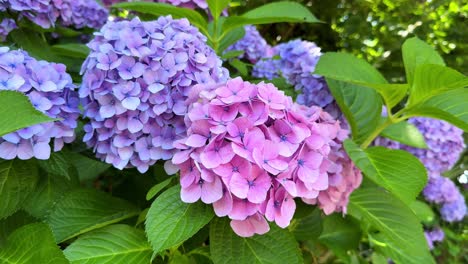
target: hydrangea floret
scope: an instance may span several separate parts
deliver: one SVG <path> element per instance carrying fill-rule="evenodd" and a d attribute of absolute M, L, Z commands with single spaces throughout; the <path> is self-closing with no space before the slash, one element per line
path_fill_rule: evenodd
<path fill-rule="evenodd" d="M 240 59 L 244 58 L 252 63 L 256 63 L 260 59 L 267 55 L 268 45 L 266 41 L 260 34 L 256 27 L 252 25 L 248 25 L 244 27 L 245 33 L 244 37 L 229 47 L 226 51 L 244 51 L 244 53 L 239 56 Z"/>
<path fill-rule="evenodd" d="M 339 123 L 319 107 L 310 108 L 294 104 L 291 98 L 286 96 L 273 85 L 264 83 L 254 84 L 235 78 L 213 90 L 194 94 L 195 99 L 184 121 L 188 127 L 187 136 L 177 141 L 175 145 L 179 150 L 171 161 L 180 168 L 181 198 L 184 202 L 192 203 L 201 199 L 203 203 L 212 204 L 217 216 L 228 216 L 231 220 L 231 226 L 238 235 L 246 237 L 267 232 L 269 228 L 267 221 L 273 221 L 283 229 L 289 225 L 295 211 L 295 197 L 302 198 L 305 202 L 318 205 L 327 214 L 334 212 L 346 212 L 346 206 L 350 193 L 360 184 L 362 177 L 341 149 L 342 140 L 347 136 L 347 131 L 342 129 Z"/>
<path fill-rule="evenodd" d="M 86 133 L 84 139 L 87 145 L 95 151 L 97 157 L 119 169 L 136 167 L 140 172 L 144 172 L 157 161 L 171 159 L 175 151 L 173 141 L 185 137 L 186 131 L 184 117 L 187 113 L 186 100 L 191 90 L 197 89 L 197 85 L 206 89 L 220 82 L 226 81 L 228 73 L 215 53 L 206 43 L 206 38 L 185 19 L 174 19 L 168 16 L 149 22 L 141 22 L 137 17 L 130 21 L 108 22 L 88 45 L 91 51 L 82 68 L 84 73 L 82 86 L 79 91 L 84 108 L 84 115 L 89 121 L 84 127 Z"/>
<path fill-rule="evenodd" d="M 11 51 L 7 48 L 0 48 L 0 90 L 8 90 L 21 92 L 28 97 L 35 109 L 50 117 L 60 119 L 57 121 L 37 124 L 0 137 L 0 158 L 8 160 L 18 158 L 24 160 L 33 158 L 45 160 L 49 158 L 52 150 L 57 151 L 61 150 L 65 143 L 71 143 L 75 138 L 74 130 L 77 126 L 77 121 L 80 111 L 78 107 L 79 103 L 78 93 L 74 89 L 70 75 L 66 73 L 66 67 L 62 64 L 51 63 L 44 61 L 39 61 L 29 56 L 26 52 L 18 50 Z M 53 143 L 53 149 L 50 144 Z"/>
<path fill-rule="evenodd" d="M 0 23 L 0 41 L 5 41 L 8 35 L 13 29 L 17 28 L 17 26 L 14 20 L 9 18 L 4 18 Z"/>
<path fill-rule="evenodd" d="M 426 240 L 428 244 L 429 249 L 432 250 L 434 249 L 434 242 L 441 242 L 444 240 L 445 236 L 445 235 L 442 229 L 440 228 L 435 228 L 431 230 L 426 230 L 424 233 Z"/>

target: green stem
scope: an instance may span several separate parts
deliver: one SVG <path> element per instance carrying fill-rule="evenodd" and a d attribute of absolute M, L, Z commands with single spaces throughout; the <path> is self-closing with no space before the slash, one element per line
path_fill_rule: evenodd
<path fill-rule="evenodd" d="M 380 125 L 366 138 L 361 145 L 362 150 L 363 149 L 366 149 L 379 134 L 387 127 L 392 124 L 393 124 L 393 121 L 391 119 L 387 119 L 385 122 Z"/>

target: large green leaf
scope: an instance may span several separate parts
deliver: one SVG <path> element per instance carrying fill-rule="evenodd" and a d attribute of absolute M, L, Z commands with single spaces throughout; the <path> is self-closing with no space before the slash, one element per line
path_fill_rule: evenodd
<path fill-rule="evenodd" d="M 289 230 L 293 233 L 297 240 L 303 241 L 310 240 L 314 240 L 318 238 L 322 232 L 322 226 L 321 211 L 316 207 L 311 213 L 303 217 L 299 218 L 295 218 L 289 228 Z"/>
<path fill-rule="evenodd" d="M 33 216 L 37 218 L 42 220 L 46 218 L 50 211 L 58 201 L 60 201 L 63 196 L 71 190 L 78 187 L 78 183 L 76 181 L 72 181 L 60 176 L 49 173 L 41 173 L 38 185 L 31 193 L 25 201 L 23 205 L 23 209 Z"/>
<path fill-rule="evenodd" d="M 52 210 L 46 221 L 50 226 L 58 242 L 62 242 L 79 235 L 104 226 L 109 225 L 139 214 L 139 210 L 131 204 L 124 200 L 113 197 L 105 193 L 90 189 L 78 189 L 68 193 L 60 199 Z"/>
<path fill-rule="evenodd" d="M 447 91 L 463 88 L 468 86 L 468 78 L 455 70 L 444 66 L 429 64 L 424 64 L 416 67 L 414 75 L 414 81 L 412 85 L 408 102 L 408 107 L 410 107 L 431 98 L 432 97 Z"/>
<path fill-rule="evenodd" d="M 212 17 L 217 19 L 223 11 L 229 4 L 230 0 L 207 0 L 207 3 L 209 7 Z"/>
<path fill-rule="evenodd" d="M 169 178 L 155 185 L 147 192 L 146 196 L 146 200 L 148 200 L 148 201 L 155 197 L 157 194 L 170 184 L 173 178 Z"/>
<path fill-rule="evenodd" d="M 237 27 L 225 34 L 220 41 L 220 42 L 217 53 L 221 54 L 230 46 L 235 43 L 239 40 L 243 38 L 245 34 L 245 29 L 242 27 Z"/>
<path fill-rule="evenodd" d="M 402 120 L 401 122 L 395 123 L 385 128 L 380 134 L 385 137 L 402 143 L 406 145 L 411 146 L 418 148 L 427 148 L 427 146 L 424 137 L 418 129 L 418 128 L 411 124 Z"/>
<path fill-rule="evenodd" d="M 81 236 L 69 246 L 65 249 L 64 253 L 68 260 L 73 264 L 100 264 L 104 263 L 121 264 L 145 264 L 151 262 L 152 251 L 150 246 L 146 239 L 144 232 L 131 226 L 118 224 L 119 225 L 111 225 L 88 233 Z"/>
<path fill-rule="evenodd" d="M 352 137 L 356 142 L 361 143 L 366 139 L 369 134 L 373 132 L 379 123 L 381 117 L 382 103 L 381 97 L 379 96 L 377 92 L 372 89 L 365 87 L 361 87 L 356 85 L 327 78 L 327 84 L 341 110 L 344 114 L 352 130 Z"/>
<path fill-rule="evenodd" d="M 46 122 L 50 122 L 56 120 L 49 117 L 40 112 L 33 107 L 27 96 L 21 93 L 14 91 L 0 91 L 0 120 L 2 120 L 0 123 L 0 136 L 13 132 L 22 128 L 28 127 L 33 125 Z"/>
<path fill-rule="evenodd" d="M 155 253 L 178 245 L 191 237 L 196 233 L 211 220 L 214 214 L 210 206 L 199 202 L 191 204 L 184 203 L 180 198 L 180 186 L 178 185 L 167 190 L 159 196 L 152 204 L 146 218 L 145 227 L 146 233 Z"/>
<path fill-rule="evenodd" d="M 39 166 L 47 172 L 56 176 L 68 178 L 66 179 L 70 180 L 73 178 L 77 179 L 78 175 L 77 170 L 73 167 L 68 158 L 64 152 L 52 152 L 49 159 L 45 160 L 38 160 Z"/>
<path fill-rule="evenodd" d="M 430 223 L 434 220 L 435 216 L 434 212 L 433 211 L 429 205 L 421 201 L 417 200 L 415 200 L 410 206 L 410 207 L 416 215 L 420 221 L 426 224 Z"/>
<path fill-rule="evenodd" d="M 185 18 L 189 20 L 193 25 L 197 27 L 206 34 L 208 25 L 206 19 L 200 14 L 194 10 L 186 8 L 177 7 L 169 4 L 160 3 L 142 2 L 122 2 L 122 3 L 113 4 L 113 8 L 120 8 L 145 14 L 151 15 L 157 17 L 166 15 L 170 15 L 174 18 Z"/>
<path fill-rule="evenodd" d="M 225 218 L 215 218 L 210 225 L 210 250 L 213 262 L 216 264 L 236 264 L 240 263 L 259 264 L 296 264 L 303 263 L 302 257 L 297 243 L 292 234 L 286 229 L 282 229 L 272 224 L 269 232 L 263 235 L 258 235 L 248 238 L 244 238 L 240 237 L 233 232 L 229 223 L 229 219 Z"/>
<path fill-rule="evenodd" d="M 405 112 L 407 116 L 421 116 L 441 119 L 451 123 L 454 125 L 459 127 L 465 131 L 468 131 L 468 89 L 464 88 L 456 89 L 445 92 L 432 97 L 426 101 L 417 105 L 407 109 Z"/>
<path fill-rule="evenodd" d="M 412 37 L 414 38 L 407 39 L 402 46 L 402 50 L 403 60 L 405 67 L 407 82 L 412 86 L 415 68 L 419 65 L 426 64 L 432 64 L 445 65 L 445 64 L 441 56 L 429 45 L 416 37 Z"/>
<path fill-rule="evenodd" d="M 363 150 L 351 140 L 345 140 L 344 145 L 346 151 L 357 167 L 363 171 L 366 176 L 377 184 L 387 189 L 407 204 L 411 204 L 427 183 L 427 174 L 424 165 L 415 157 L 406 151 L 389 149 L 382 147 L 373 147 Z"/>
<path fill-rule="evenodd" d="M 66 156 L 77 170 L 80 181 L 91 180 L 95 179 L 99 175 L 111 167 L 112 165 L 92 159 L 78 153 L 72 152 L 66 152 Z"/>
<path fill-rule="evenodd" d="M 48 226 L 42 223 L 34 223 L 22 227 L 13 232 L 8 238 L 6 245 L 0 249 L 0 263 L 19 264 L 64 264 L 69 263 L 63 254 L 63 253 L 56 244 L 53 236 Z"/>
<path fill-rule="evenodd" d="M 19 211 L 18 211 L 12 215 L 4 219 L 0 220 L 0 248 L 4 247 L 4 246 L 9 235 L 13 232 L 18 228 L 25 225 L 35 222 L 37 222 L 37 219 L 36 219 L 22 210 L 21 210 Z"/>
<path fill-rule="evenodd" d="M 21 161 L 16 159 L 14 160 L 0 160 L 0 219 L 11 215 L 19 209 L 20 209 L 27 197 L 34 189 L 38 181 L 38 172 L 36 164 L 32 161 Z"/>
<path fill-rule="evenodd" d="M 356 190 L 352 193 L 348 207 L 348 213 L 369 224 L 378 232 L 371 235 L 379 238 L 378 247 L 389 257 L 397 263 L 412 264 L 429 263 L 435 263 L 429 251 L 423 232 L 421 224 L 410 208 L 393 195 L 380 188 L 361 188 Z M 406 184 L 402 181 L 402 185 Z"/>
<path fill-rule="evenodd" d="M 371 88 L 375 90 L 383 97 L 386 104 L 390 108 L 394 106 L 406 96 L 409 86 L 405 84 L 388 84 L 383 75 L 379 72 L 371 65 L 362 59 L 360 59 L 350 54 L 339 52 L 328 52 L 321 56 L 314 73 L 324 76 L 328 78 L 353 84 L 358 86 Z M 336 65 L 353 65 L 350 67 L 336 67 Z"/>
<path fill-rule="evenodd" d="M 52 50 L 54 50 L 58 55 L 77 58 L 84 59 L 87 57 L 90 51 L 88 47 L 86 45 L 82 44 L 73 43 L 69 43 L 67 44 L 57 44 L 53 46 L 52 45 Z"/>
<path fill-rule="evenodd" d="M 226 19 L 223 25 L 223 33 L 227 32 L 237 27 L 245 25 L 266 24 L 283 22 L 302 23 L 315 23 L 320 22 L 310 11 L 307 7 L 295 2 L 283 1 L 266 4 L 245 13 L 240 16 L 231 16 Z"/>
<path fill-rule="evenodd" d="M 323 220 L 323 229 L 322 233 L 319 238 L 319 241 L 324 244 L 329 248 L 336 254 L 342 258 L 346 258 L 346 252 L 349 250 L 355 249 L 358 247 L 361 236 L 360 228 L 358 224 L 353 221 L 350 217 L 345 218 L 341 215 L 337 214 L 331 214 L 333 215 L 326 216 Z"/>

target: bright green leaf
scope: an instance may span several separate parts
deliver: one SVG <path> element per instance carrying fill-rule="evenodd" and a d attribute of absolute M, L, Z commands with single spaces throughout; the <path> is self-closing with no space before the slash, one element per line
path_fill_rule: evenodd
<path fill-rule="evenodd" d="M 352 140 L 345 140 L 344 145 L 346 151 L 358 168 L 362 170 L 367 177 L 377 184 L 387 189 L 407 204 L 411 204 L 415 199 L 427 183 L 427 174 L 424 165 L 415 157 L 406 151 L 389 149 L 382 147 L 373 147 L 363 150 L 357 146 Z"/>
<path fill-rule="evenodd" d="M 410 207 L 416 215 L 420 221 L 427 224 L 431 223 L 434 219 L 435 215 L 433 211 L 430 206 L 425 203 L 418 200 L 416 200 L 412 203 L 411 203 Z"/>
<path fill-rule="evenodd" d="M 263 5 L 247 12 L 240 16 L 231 16 L 227 18 L 223 25 L 223 32 L 227 32 L 237 27 L 245 25 L 265 24 L 285 22 L 300 23 L 315 23 L 320 22 L 310 11 L 308 8 L 296 2 L 283 1 L 281 2 L 276 2 Z"/>
<path fill-rule="evenodd" d="M 221 57 L 222 60 L 226 60 L 238 57 L 244 54 L 244 51 L 240 50 L 231 50 L 233 51 L 229 51 L 223 54 Z"/>
<path fill-rule="evenodd" d="M 352 193 L 348 207 L 348 213 L 368 223 L 380 233 L 372 235 L 380 237 L 378 247 L 382 250 L 397 263 L 410 264 L 435 263 L 429 251 L 423 232 L 421 224 L 410 208 L 393 195 L 380 188 L 361 188 L 356 190 Z M 402 182 L 403 187 L 406 182 Z"/>
<path fill-rule="evenodd" d="M 416 67 L 414 75 L 414 82 L 411 89 L 407 107 L 411 107 L 432 97 L 447 91 L 463 88 L 468 86 L 468 78 L 462 74 L 450 68 L 444 66 L 427 64 Z"/>
<path fill-rule="evenodd" d="M 228 5 L 230 1 L 231 0 L 207 0 L 208 6 L 212 15 L 213 18 L 217 19 L 223 11 Z"/>
<path fill-rule="evenodd" d="M 19 209 L 20 209 L 27 197 L 34 189 L 38 181 L 38 172 L 36 164 L 32 161 L 21 161 L 17 159 L 13 160 L 0 160 L 0 219 L 4 218 L 11 215 Z"/>
<path fill-rule="evenodd" d="M 18 228 L 25 225 L 35 222 L 37 222 L 37 219 L 36 219 L 22 210 L 18 211 L 12 215 L 2 220 L 0 220 L 0 248 L 4 247 L 7 239 L 10 234 Z"/>
<path fill-rule="evenodd" d="M 43 223 L 34 223 L 22 227 L 13 232 L 8 238 L 5 246 L 0 249 L 0 263 L 19 264 L 65 264 L 69 263 L 58 246 L 56 244 L 53 236 L 48 226 Z"/>
<path fill-rule="evenodd" d="M 86 45 L 82 44 L 73 43 L 70 43 L 66 44 L 57 44 L 53 46 L 52 47 L 52 51 L 53 50 L 58 54 L 64 56 L 77 58 L 84 59 L 88 56 L 90 50 L 89 49 Z"/>
<path fill-rule="evenodd" d="M 178 245 L 191 237 L 210 221 L 214 215 L 211 206 L 199 202 L 190 204 L 182 202 L 180 198 L 180 186 L 178 185 L 167 190 L 163 193 L 153 202 L 147 215 L 147 219 L 145 223 L 145 230 L 151 244 L 155 253 Z"/>
<path fill-rule="evenodd" d="M 381 117 L 382 103 L 381 98 L 375 90 L 366 87 L 362 87 L 349 83 L 347 83 L 330 79 L 327 79 L 328 86 L 341 110 L 344 114 L 351 128 L 353 140 L 361 144 L 375 129 L 379 123 Z"/>
<path fill-rule="evenodd" d="M 222 54 L 226 49 L 239 40 L 243 38 L 245 34 L 245 30 L 244 27 L 237 27 L 225 34 L 220 41 L 220 43 L 218 49 L 218 54 Z"/>
<path fill-rule="evenodd" d="M 361 236 L 359 225 L 350 219 L 350 217 L 345 218 L 339 214 L 331 214 L 333 215 L 326 216 L 323 220 L 323 229 L 322 233 L 319 238 L 319 242 L 323 243 L 328 247 L 336 254 L 342 258 L 346 260 L 346 252 L 349 250 L 355 249 L 358 247 Z"/>
<path fill-rule="evenodd" d="M 186 8 L 177 7 L 169 4 L 160 3 L 142 2 L 125 2 L 121 3 L 113 4 L 113 8 L 120 8 L 124 9 L 154 16 L 155 18 L 161 16 L 168 15 L 172 15 L 172 17 L 177 19 L 181 18 L 185 18 L 189 20 L 193 25 L 197 27 L 206 34 L 208 25 L 206 19 L 201 16 L 197 11 Z"/>
<path fill-rule="evenodd" d="M 292 234 L 286 229 L 282 229 L 273 224 L 270 228 L 269 232 L 263 235 L 257 235 L 247 238 L 240 237 L 233 232 L 229 223 L 229 219 L 225 218 L 215 218 L 210 225 L 210 250 L 213 262 L 216 264 L 236 264 L 240 263 L 259 264 L 296 264 L 303 263 L 302 257 L 297 243 Z"/>
<path fill-rule="evenodd" d="M 158 193 L 170 184 L 173 178 L 169 178 L 165 180 L 164 181 L 157 184 L 152 187 L 148 192 L 146 196 L 146 200 L 148 200 L 148 201 L 155 197 Z"/>
<path fill-rule="evenodd" d="M 402 50 L 403 60 L 405 67 L 407 82 L 412 86 L 413 80 L 414 72 L 417 66 L 424 64 L 430 64 L 445 65 L 445 64 L 441 56 L 429 45 L 416 37 L 412 37 L 414 38 L 407 39 L 402 46 Z"/>
<path fill-rule="evenodd" d="M 247 65 L 243 62 L 237 59 L 234 59 L 229 61 L 229 64 L 233 67 L 239 72 L 241 76 L 248 76 L 249 72 L 248 71 Z"/>
<path fill-rule="evenodd" d="M 34 108 L 28 98 L 28 97 L 21 93 L 14 91 L 0 91 L 0 136 L 13 132 L 22 128 L 28 127 L 40 123 L 51 122 L 55 120 L 45 115 Z"/>
<path fill-rule="evenodd" d="M 65 249 L 64 253 L 68 260 L 73 264 L 99 264 L 103 263 L 122 264 L 145 264 L 151 262 L 152 251 L 150 246 L 146 239 L 144 232 L 131 226 L 118 224 L 119 225 L 111 225 L 88 233 L 81 236 L 69 246 Z"/>
<path fill-rule="evenodd" d="M 402 143 L 406 145 L 411 146 L 418 148 L 427 148 L 427 146 L 424 137 L 418 129 L 413 125 L 407 122 L 403 121 L 401 122 L 395 123 L 389 126 L 382 131 L 381 135 L 385 137 Z"/>
<path fill-rule="evenodd" d="M 101 227 L 109 225 L 139 214 L 139 210 L 131 204 L 124 200 L 110 196 L 109 194 L 90 189 L 78 189 L 68 193 L 60 199 L 52 210 L 46 221 L 50 226 L 58 242 L 62 242 L 79 235 Z"/>

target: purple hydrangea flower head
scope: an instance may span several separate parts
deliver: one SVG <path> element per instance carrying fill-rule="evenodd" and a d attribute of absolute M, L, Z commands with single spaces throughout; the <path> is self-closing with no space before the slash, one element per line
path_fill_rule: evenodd
<path fill-rule="evenodd" d="M 450 222 L 462 221 L 466 215 L 467 213 L 467 208 L 464 197 L 463 196 L 460 192 L 457 192 L 458 195 L 454 201 L 448 202 L 443 204 L 440 210 L 441 215 L 443 220 Z"/>
<path fill-rule="evenodd" d="M 107 21 L 108 12 L 105 8 L 101 6 L 94 0 L 10 0 L 4 3 L 4 8 L 18 13 L 20 18 L 25 17 L 34 23 L 44 28 L 49 28 L 59 24 L 66 26 L 72 26 L 76 28 L 90 27 L 91 28 L 99 28 Z"/>
<path fill-rule="evenodd" d="M 267 55 L 267 48 L 268 46 L 266 41 L 260 34 L 256 27 L 252 25 L 248 25 L 244 27 L 245 31 L 244 37 L 229 47 L 226 51 L 244 51 L 244 53 L 238 57 L 241 58 L 245 58 L 252 63 L 256 63 L 260 59 Z"/>
<path fill-rule="evenodd" d="M 86 133 L 84 139 L 88 146 L 93 149 L 98 157 L 120 169 L 127 167 L 136 167 L 139 171 L 144 172 L 157 161 L 171 159 L 175 151 L 173 141 L 185 137 L 186 131 L 184 117 L 187 113 L 187 101 L 190 91 L 203 91 L 219 82 L 224 82 L 228 75 L 227 70 L 221 67 L 222 62 L 206 44 L 206 38 L 185 19 L 175 20 L 168 16 L 149 22 L 142 22 L 137 18 L 130 21 L 108 22 L 88 45 L 92 51 L 81 68 L 84 73 L 82 86 L 79 91 L 84 107 L 84 115 L 90 120 L 84 127 Z"/>
<path fill-rule="evenodd" d="M 308 107 L 295 104 L 272 84 L 252 84 L 237 77 L 212 90 L 194 94 L 185 121 L 188 128 L 187 135 L 174 143 L 179 152 L 175 153 L 172 162 L 180 168 L 181 182 L 181 200 L 190 203 L 200 200 L 213 206 L 217 216 L 227 216 L 232 220 L 231 227 L 239 236 L 251 236 L 255 234 L 263 234 L 269 230 L 267 221 L 273 221 L 283 229 L 289 225 L 295 210 L 294 198 L 299 197 L 308 202 L 318 204 L 327 214 L 337 211 L 345 212 L 349 194 L 359 185 L 362 178 L 361 174 L 346 156 L 341 144 L 348 132 L 340 127 L 339 123 L 319 107 Z"/>
<path fill-rule="evenodd" d="M 445 235 L 442 229 L 438 228 L 436 228 L 432 230 L 426 230 L 424 233 L 427 242 L 430 250 L 434 249 L 434 242 L 442 242 L 444 239 Z"/>
<path fill-rule="evenodd" d="M 17 26 L 14 20 L 12 19 L 4 18 L 0 23 L 0 41 L 5 41 L 5 40 L 7 36 L 13 29 L 17 28 Z"/>
<path fill-rule="evenodd" d="M 310 106 L 318 106 L 329 112 L 332 116 L 337 118 L 342 115 L 323 77 L 313 74 L 316 65 L 322 54 L 320 49 L 315 43 L 298 39 L 280 44 L 273 48 L 273 56 L 269 55 L 271 58 L 264 61 L 260 60 L 258 65 L 254 65 L 253 74 L 254 77 L 265 78 L 277 77 L 276 73 L 280 72 L 283 77 L 292 85 L 299 94 L 296 100 L 299 104 Z M 275 57 L 279 57 L 279 62 L 275 62 Z M 267 49 L 267 52 L 271 54 L 272 52 Z"/>
<path fill-rule="evenodd" d="M 182 7 L 192 9 L 198 8 L 201 9 L 206 10 L 208 9 L 208 5 L 206 1 L 207 0 L 158 0 L 150 1 L 152 0 L 147 0 L 145 1 L 154 2 L 165 3 L 170 4 L 174 6 Z M 102 1 L 104 5 L 109 6 L 116 3 L 123 2 L 131 2 L 131 0 L 104 0 Z"/>
<path fill-rule="evenodd" d="M 78 107 L 79 103 L 78 93 L 74 89 L 71 77 L 65 71 L 65 66 L 61 64 L 50 63 L 45 61 L 39 61 L 29 56 L 25 51 L 10 51 L 6 48 L 0 48 L 0 90 L 9 90 L 21 92 L 27 96 L 31 102 L 34 108 L 52 118 L 58 118 L 58 121 L 34 125 L 0 137 L 0 158 L 10 160 L 16 158 L 25 160 L 33 158 L 42 159 L 48 159 L 52 150 L 50 144 L 52 141 L 54 146 L 53 151 L 58 151 L 63 148 L 64 143 L 71 143 L 75 138 L 75 134 L 74 130 L 77 126 L 77 121 L 80 112 Z"/>

